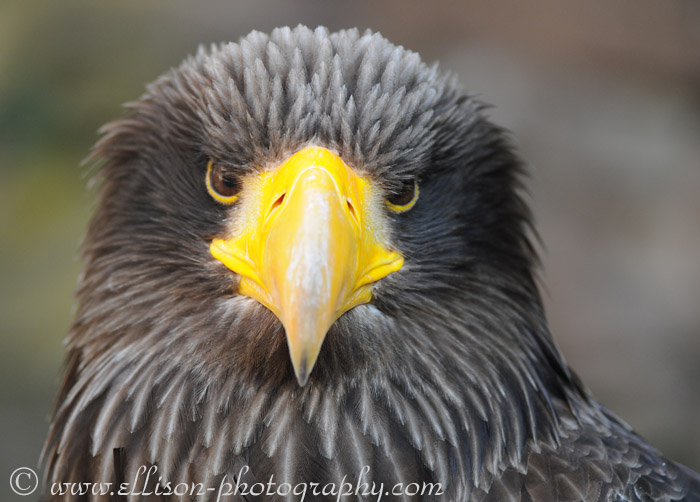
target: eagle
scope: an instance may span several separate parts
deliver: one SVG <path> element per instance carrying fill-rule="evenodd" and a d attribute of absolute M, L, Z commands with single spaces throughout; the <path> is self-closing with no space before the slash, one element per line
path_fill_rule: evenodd
<path fill-rule="evenodd" d="M 126 105 L 127 115 L 105 126 L 92 153 L 98 198 L 82 249 L 84 265 L 77 292 L 77 308 L 67 340 L 65 368 L 43 454 L 45 500 L 233 500 L 648 501 L 700 500 L 700 475 L 668 459 L 595 400 L 565 362 L 550 334 L 537 284 L 539 265 L 531 213 L 523 197 L 524 169 L 507 131 L 489 122 L 482 103 L 463 90 L 455 77 L 375 33 L 299 26 L 251 33 L 237 42 L 204 48 L 149 85 L 143 97 Z"/>

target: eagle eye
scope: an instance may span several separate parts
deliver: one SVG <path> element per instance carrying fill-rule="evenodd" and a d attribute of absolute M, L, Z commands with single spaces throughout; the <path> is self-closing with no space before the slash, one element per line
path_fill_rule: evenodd
<path fill-rule="evenodd" d="M 399 188 L 391 192 L 387 198 L 386 203 L 390 210 L 394 212 L 399 213 L 407 211 L 413 207 L 417 201 L 419 192 L 417 178 L 407 180 L 403 181 Z"/>
<path fill-rule="evenodd" d="M 208 164 L 206 178 L 206 184 L 209 194 L 216 200 L 224 204 L 231 204 L 237 200 L 240 189 L 240 184 L 238 179 L 219 165 L 214 163 L 212 158 Z"/>

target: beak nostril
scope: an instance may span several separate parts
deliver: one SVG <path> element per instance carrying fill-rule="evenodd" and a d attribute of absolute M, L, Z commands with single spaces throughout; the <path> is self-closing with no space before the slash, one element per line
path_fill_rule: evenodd
<path fill-rule="evenodd" d="M 283 202 L 286 194 L 282 193 L 274 202 L 270 207 L 270 209 L 268 212 L 269 215 L 282 205 Z"/>
<path fill-rule="evenodd" d="M 347 206 L 350 213 L 354 220 L 357 221 L 358 219 L 355 209 L 351 201 L 349 199 L 345 202 L 347 202 Z"/>
<path fill-rule="evenodd" d="M 265 219 L 265 225 L 270 221 L 270 219 L 282 205 L 285 198 L 286 192 L 280 195 L 270 206 L 267 212 Z"/>

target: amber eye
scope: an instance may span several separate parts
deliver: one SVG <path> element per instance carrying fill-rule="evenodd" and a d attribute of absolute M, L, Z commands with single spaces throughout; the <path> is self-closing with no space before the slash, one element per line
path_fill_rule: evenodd
<path fill-rule="evenodd" d="M 417 201 L 419 192 L 417 179 L 414 178 L 403 182 L 398 189 L 390 193 L 386 200 L 387 206 L 393 211 L 399 213 L 406 211 L 412 208 Z"/>
<path fill-rule="evenodd" d="M 207 188 L 211 196 L 218 201 L 225 204 L 231 204 L 238 198 L 238 194 L 240 190 L 240 184 L 237 178 L 220 166 L 215 164 L 210 159 L 207 169 L 206 182 Z"/>

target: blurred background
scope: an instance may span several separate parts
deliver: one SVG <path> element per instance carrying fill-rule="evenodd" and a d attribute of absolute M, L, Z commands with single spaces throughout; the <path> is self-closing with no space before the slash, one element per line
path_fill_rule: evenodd
<path fill-rule="evenodd" d="M 4 0 L 0 5 L 0 437 L 0 478 L 3 492 L 13 468 L 37 464 L 60 371 L 64 337 L 71 319 L 73 294 L 80 269 L 78 247 L 94 201 L 80 163 L 96 139 L 98 126 L 123 114 L 119 104 L 137 98 L 149 83 L 203 43 L 236 40 L 253 29 L 268 31 L 279 24 L 370 28 L 458 74 L 466 88 L 494 106 L 489 112 L 494 121 L 511 129 L 531 172 L 528 188 L 543 243 L 542 288 L 554 337 L 570 363 L 599 399 L 670 457 L 700 471 L 700 2 L 693 0 L 602 0 L 593 2 L 496 0 L 467 2 L 398 0 L 366 2 L 282 1 L 241 1 L 121 0 L 116 2 Z"/>

